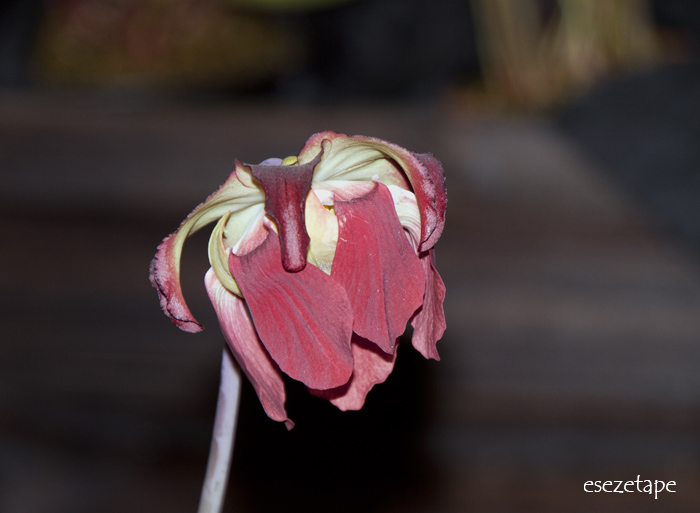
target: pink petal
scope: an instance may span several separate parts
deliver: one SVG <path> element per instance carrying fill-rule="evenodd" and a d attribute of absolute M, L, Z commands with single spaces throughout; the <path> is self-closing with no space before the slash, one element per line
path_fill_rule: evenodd
<path fill-rule="evenodd" d="M 247 313 L 244 301 L 224 288 L 216 277 L 214 271 L 208 270 L 205 279 L 205 285 L 211 301 L 216 311 L 222 331 L 238 363 L 251 382 L 266 413 L 271 419 L 285 423 L 288 430 L 295 425 L 288 417 L 284 406 L 286 397 L 282 374 L 263 346 Z"/>
<path fill-rule="evenodd" d="M 334 208 L 338 219 L 339 233 L 338 244 L 332 266 L 331 277 L 345 289 L 354 313 L 353 331 L 378 345 L 384 352 L 393 353 L 396 339 L 404 332 L 408 320 L 421 305 L 425 288 L 424 274 L 420 262 L 402 228 L 395 210 L 391 194 L 385 185 L 377 182 L 366 195 L 345 201 L 337 193 Z"/>
<path fill-rule="evenodd" d="M 422 307 L 415 315 L 411 321 L 414 331 L 412 337 L 412 344 L 425 358 L 440 359 L 436 347 L 436 343 L 442 336 L 446 328 L 443 304 L 445 296 L 445 286 L 435 267 L 435 258 L 434 249 L 421 254 L 420 260 L 422 265 L 426 280 L 425 294 Z"/>
<path fill-rule="evenodd" d="M 265 210 L 268 215 L 276 221 L 281 242 L 283 267 L 288 271 L 293 272 L 299 271 L 306 266 L 308 249 L 310 240 L 305 228 L 304 216 L 305 200 L 310 189 L 315 166 L 320 162 L 323 152 L 321 151 L 313 160 L 305 164 L 295 165 L 249 165 L 252 174 L 262 185 L 266 193 Z"/>
<path fill-rule="evenodd" d="M 352 351 L 355 364 L 354 370 L 349 382 L 342 386 L 328 390 L 309 390 L 313 395 L 327 399 L 341 410 L 360 410 L 363 406 L 368 392 L 377 384 L 383 383 L 392 372 L 396 357 L 396 351 L 392 354 L 387 354 L 382 351 L 373 343 L 354 334 L 352 340 Z"/>
<path fill-rule="evenodd" d="M 258 333 L 266 349 L 282 371 L 311 388 L 322 389 L 334 388 L 347 382 L 351 375 L 353 364 L 350 342 L 352 331 L 352 310 L 343 287 L 313 265 L 307 265 L 301 272 L 289 273 L 282 266 L 279 240 L 272 230 L 264 242 L 253 251 L 243 256 L 230 255 L 229 266 L 245 298 Z"/>

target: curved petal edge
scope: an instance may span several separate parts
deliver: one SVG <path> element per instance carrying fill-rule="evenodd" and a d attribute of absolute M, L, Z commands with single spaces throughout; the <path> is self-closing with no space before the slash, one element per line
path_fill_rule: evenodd
<path fill-rule="evenodd" d="M 446 327 L 443 305 L 445 296 L 445 286 L 435 267 L 435 260 L 434 249 L 421 254 L 420 258 L 426 280 L 425 293 L 422 307 L 416 312 L 411 321 L 414 331 L 412 337 L 412 345 L 426 358 L 440 360 L 436 346 L 437 341 L 442 337 Z"/>
<path fill-rule="evenodd" d="M 368 392 L 376 385 L 384 382 L 392 372 L 396 358 L 397 350 L 392 354 L 384 353 L 373 343 L 357 335 L 353 335 L 352 344 L 352 349 L 355 365 L 352 376 L 348 382 L 343 386 L 327 390 L 319 390 L 309 389 L 310 393 L 318 397 L 327 399 L 342 411 L 359 410 L 363 407 Z"/>

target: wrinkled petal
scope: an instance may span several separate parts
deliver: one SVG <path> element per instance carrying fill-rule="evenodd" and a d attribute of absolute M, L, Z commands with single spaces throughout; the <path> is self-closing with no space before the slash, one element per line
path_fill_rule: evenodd
<path fill-rule="evenodd" d="M 407 238 L 397 216 L 390 191 L 383 183 L 373 183 L 369 193 L 358 198 L 343 200 L 342 191 L 337 191 L 334 205 L 339 227 L 338 245 L 332 266 L 331 277 L 343 286 L 346 291 L 354 312 L 353 331 L 378 345 L 385 352 L 392 353 L 396 339 L 404 332 L 407 322 L 422 303 L 425 285 L 423 271 L 419 260 Z"/>
<path fill-rule="evenodd" d="M 435 258 L 434 249 L 421 254 L 420 259 L 425 277 L 425 294 L 422 308 L 416 312 L 410 324 L 415 328 L 412 337 L 412 344 L 425 358 L 440 359 L 436 348 L 436 343 L 442 336 L 446 328 L 443 304 L 445 296 L 445 286 L 435 267 Z"/>
<path fill-rule="evenodd" d="M 241 257 L 231 253 L 229 263 L 232 272 L 245 298 L 258 333 L 267 351 L 283 372 L 311 388 L 320 389 L 334 388 L 347 382 L 352 372 L 353 363 L 350 342 L 352 331 L 352 310 L 344 289 L 321 270 L 310 264 L 299 272 L 289 273 L 282 267 L 280 244 L 275 233 L 271 230 L 264 242 L 253 251 Z"/>
<path fill-rule="evenodd" d="M 262 185 L 266 193 L 265 208 L 266 213 L 277 223 L 281 244 L 283 267 L 290 272 L 299 271 L 305 267 L 307 260 L 307 253 L 310 240 L 305 228 L 304 213 L 306 198 L 310 189 L 315 166 L 321 161 L 322 151 L 308 163 L 296 165 L 250 165 L 251 173 Z"/>
<path fill-rule="evenodd" d="M 374 343 L 353 334 L 352 345 L 352 350 L 355 366 L 349 382 L 343 386 L 328 390 L 309 390 L 313 395 L 327 399 L 341 410 L 360 410 L 363 406 L 368 392 L 377 384 L 383 383 L 392 372 L 394 366 L 397 350 L 392 354 L 383 353 Z"/>
<path fill-rule="evenodd" d="M 187 237 L 209 223 L 221 218 L 227 212 L 239 212 L 264 201 L 264 191 L 254 183 L 248 170 L 238 165 L 221 187 L 191 212 L 176 231 L 164 239 L 159 246 L 150 268 L 150 281 L 159 294 L 161 307 L 166 315 L 179 327 L 185 331 L 192 332 L 201 331 L 202 327 L 191 313 L 183 297 L 180 280 L 180 260 L 183 244 Z"/>
<path fill-rule="evenodd" d="M 426 251 L 431 249 L 440 237 L 444 228 L 447 202 L 445 179 L 441 163 L 430 153 L 417 154 L 413 152 L 412 156 L 423 166 L 415 168 L 415 172 L 409 174 L 418 205 L 423 217 L 423 227 L 419 251 Z"/>
<path fill-rule="evenodd" d="M 261 342 L 246 310 L 244 301 L 228 291 L 221 284 L 214 273 L 210 268 L 205 277 L 205 284 L 208 294 L 217 314 L 223 334 L 238 363 L 252 384 L 266 413 L 271 419 L 285 423 L 286 427 L 290 429 L 294 426 L 293 422 L 288 418 L 284 404 L 286 399 L 283 379 L 278 367 L 266 351 Z"/>
<path fill-rule="evenodd" d="M 410 189 L 415 193 L 422 220 L 422 226 L 419 250 L 424 251 L 432 248 L 444 228 L 446 204 L 447 200 L 444 176 L 440 162 L 429 153 L 419 154 L 413 153 L 399 146 L 379 139 L 361 136 L 349 136 L 332 132 L 322 132 L 311 136 L 299 156 L 299 161 L 305 161 L 316 155 L 322 147 L 324 152 L 322 161 L 316 168 L 314 181 L 338 180 L 336 179 L 367 181 L 377 176 L 377 180 L 387 185 L 396 185 L 406 189 Z M 410 187 L 407 186 L 404 173 L 410 183 Z"/>

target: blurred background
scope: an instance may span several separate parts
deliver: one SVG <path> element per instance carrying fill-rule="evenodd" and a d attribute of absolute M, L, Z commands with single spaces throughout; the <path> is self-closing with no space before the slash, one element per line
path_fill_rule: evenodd
<path fill-rule="evenodd" d="M 311 134 L 323 130 L 376 136 L 419 152 L 433 152 L 443 163 L 448 182 L 448 222 L 437 248 L 438 266 L 447 287 L 447 333 L 438 345 L 442 362 L 425 361 L 404 341 L 390 380 L 372 391 L 362 412 L 343 413 L 288 381 L 288 410 L 297 427 L 291 432 L 266 418 L 249 384 L 245 385 L 226 512 L 356 512 L 376 513 L 697 512 L 700 501 L 700 4 L 691 0 L 12 0 L 0 3 L 0 510 L 4 513 L 195 512 L 214 418 L 222 337 L 202 285 L 208 233 L 197 234 L 185 248 L 182 276 L 188 304 L 208 329 L 196 336 L 178 331 L 162 314 L 147 271 L 157 243 L 226 178 L 236 158 L 249 162 L 296 154 Z M 588 480 L 632 480 L 676 481 L 675 492 L 660 495 L 584 493 Z"/>

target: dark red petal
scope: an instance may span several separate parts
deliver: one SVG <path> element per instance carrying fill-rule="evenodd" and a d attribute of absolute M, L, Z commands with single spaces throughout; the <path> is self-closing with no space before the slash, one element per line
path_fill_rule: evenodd
<path fill-rule="evenodd" d="M 271 358 L 263 346 L 247 313 L 244 301 L 224 288 L 211 269 L 207 274 L 205 280 L 205 285 L 211 301 L 216 311 L 223 334 L 236 360 L 252 384 L 265 411 L 270 418 L 277 421 L 284 422 L 287 428 L 291 429 L 295 424 L 287 417 L 285 406 L 286 395 L 282 375 L 277 365 Z"/>
<path fill-rule="evenodd" d="M 394 366 L 397 350 L 392 354 L 384 353 L 373 343 L 353 333 L 352 344 L 352 350 L 355 364 L 352 376 L 347 384 L 337 388 L 322 391 L 310 389 L 311 393 L 316 396 L 327 399 L 340 409 L 344 411 L 361 409 L 364 404 L 367 395 L 374 385 L 383 383 L 392 372 Z"/>
<path fill-rule="evenodd" d="M 311 161 L 305 164 L 287 166 L 283 165 L 249 165 L 252 174 L 262 185 L 266 193 L 265 210 L 268 215 L 275 220 L 279 230 L 282 252 L 282 262 L 285 269 L 291 272 L 301 271 L 306 265 L 308 248 L 310 240 L 305 228 L 304 211 L 306 198 L 310 189 L 315 166 L 321 161 L 323 150 Z"/>
<path fill-rule="evenodd" d="M 353 362 L 350 344 L 352 329 L 352 310 L 344 289 L 321 270 L 310 264 L 301 271 L 293 273 L 286 272 L 281 263 L 280 244 L 275 233 L 271 232 L 260 246 L 244 256 L 230 255 L 229 265 L 247 303 L 258 333 L 267 351 L 283 372 L 311 388 L 322 389 L 334 388 L 348 382 L 352 372 Z"/>
<path fill-rule="evenodd" d="M 412 337 L 412 344 L 425 358 L 440 359 L 436 348 L 436 343 L 442 336 L 446 328 L 443 306 L 445 295 L 445 286 L 435 267 L 435 258 L 434 249 L 421 254 L 420 259 L 426 279 L 425 295 L 421 309 L 417 311 L 411 322 L 414 329 Z"/>
<path fill-rule="evenodd" d="M 396 339 L 404 332 L 407 322 L 422 303 L 425 286 L 424 274 L 419 260 L 405 234 L 395 210 L 391 194 L 384 184 L 377 182 L 367 195 L 344 201 L 340 192 L 335 192 L 334 208 L 338 219 L 339 231 L 338 243 L 331 271 L 331 278 L 342 285 L 346 291 L 354 312 L 353 331 L 378 345 L 385 352 L 392 353 Z"/>

